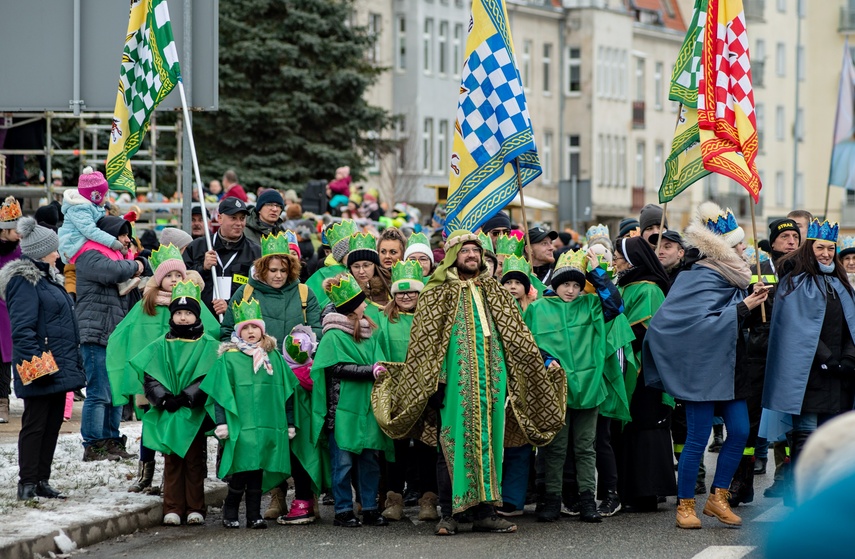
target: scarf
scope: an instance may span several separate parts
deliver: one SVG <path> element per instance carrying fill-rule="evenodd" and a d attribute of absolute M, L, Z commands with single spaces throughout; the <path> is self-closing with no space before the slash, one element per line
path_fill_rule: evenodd
<path fill-rule="evenodd" d="M 705 258 L 696 263 L 699 265 L 710 268 L 722 275 L 726 281 L 736 288 L 744 290 L 748 288 L 752 278 L 751 270 L 748 264 L 740 258 L 736 258 L 727 260 L 721 260 L 709 258 Z"/>
<path fill-rule="evenodd" d="M 825 273 L 826 274 L 830 274 L 834 272 L 835 268 L 835 263 L 833 260 L 830 265 L 825 265 L 818 261 L 817 260 L 817 264 L 821 272 Z"/>
<path fill-rule="evenodd" d="M 171 302 L 172 294 L 170 291 L 165 291 L 158 288 L 158 293 L 155 300 L 155 304 L 158 306 L 169 306 Z"/>
<path fill-rule="evenodd" d="M 323 319 L 323 333 L 333 329 L 337 329 L 349 334 L 352 336 L 354 332 L 353 323 L 348 317 L 339 313 L 328 313 Z M 372 331 L 371 327 L 366 319 L 362 318 L 359 322 L 362 339 L 368 338 L 372 335 Z"/>
<path fill-rule="evenodd" d="M 195 340 L 201 338 L 204 332 L 204 326 L 200 319 L 197 318 L 196 322 L 190 325 L 176 325 L 171 317 L 169 321 L 169 331 L 167 335 L 167 339 L 174 339 Z"/>
<path fill-rule="evenodd" d="M 232 332 L 230 341 L 235 344 L 240 351 L 253 358 L 253 370 L 256 375 L 263 365 L 268 375 L 273 375 L 273 368 L 267 353 L 259 343 L 250 343 L 245 341 L 239 337 L 236 332 Z"/>

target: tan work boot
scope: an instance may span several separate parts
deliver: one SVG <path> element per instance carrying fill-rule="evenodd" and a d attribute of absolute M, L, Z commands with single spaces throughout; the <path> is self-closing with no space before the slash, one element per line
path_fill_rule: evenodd
<path fill-rule="evenodd" d="M 403 496 L 400 494 L 392 491 L 388 491 L 385 506 L 386 508 L 383 510 L 382 515 L 389 520 L 398 521 L 403 517 Z"/>
<path fill-rule="evenodd" d="M 728 525 L 737 527 L 742 525 L 742 519 L 733 512 L 728 501 L 730 495 L 728 490 L 723 488 L 715 488 L 714 492 L 709 496 L 703 510 L 703 514 L 709 516 L 713 516 L 723 523 Z"/>
<path fill-rule="evenodd" d="M 263 516 L 264 519 L 270 520 L 274 520 L 288 512 L 285 493 L 278 487 L 277 487 L 270 491 L 271 500 L 269 505 Z"/>
<path fill-rule="evenodd" d="M 431 520 L 439 520 L 439 516 L 437 512 L 438 500 L 438 496 L 432 492 L 425 492 L 418 501 L 420 509 L 419 508 L 418 520 L 424 521 Z"/>
<path fill-rule="evenodd" d="M 676 526 L 685 529 L 700 529 L 702 526 L 701 522 L 696 513 L 696 500 L 692 498 L 693 499 L 678 499 L 678 503 L 676 513 Z"/>
<path fill-rule="evenodd" d="M 0 398 L 0 423 L 9 423 L 9 398 Z"/>

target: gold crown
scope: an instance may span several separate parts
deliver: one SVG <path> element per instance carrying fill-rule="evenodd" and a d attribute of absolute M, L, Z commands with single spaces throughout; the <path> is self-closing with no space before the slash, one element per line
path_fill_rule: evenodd
<path fill-rule="evenodd" d="M 33 380 L 60 371 L 51 352 L 47 351 L 40 356 L 35 356 L 29 361 L 24 361 L 20 364 L 16 365 L 17 372 L 23 384 L 28 386 Z"/>
<path fill-rule="evenodd" d="M 15 221 L 23 216 L 20 205 L 14 196 L 8 196 L 0 206 L 0 222 L 4 222 Z"/>

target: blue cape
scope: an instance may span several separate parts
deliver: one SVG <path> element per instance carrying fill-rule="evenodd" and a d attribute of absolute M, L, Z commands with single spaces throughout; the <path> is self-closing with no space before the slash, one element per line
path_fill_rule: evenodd
<path fill-rule="evenodd" d="M 747 292 L 731 285 L 718 272 L 706 267 L 696 265 L 691 269 L 679 274 L 658 312 L 652 317 L 643 345 L 642 354 L 644 377 L 647 385 L 663 390 L 675 398 L 693 402 L 733 400 L 737 337 L 739 328 L 736 305 L 745 298 Z"/>
<path fill-rule="evenodd" d="M 811 367 L 814 360 L 826 309 L 825 288 L 820 288 L 812 278 L 803 274 L 793 279 L 794 288 L 787 293 L 788 279 L 782 279 L 777 290 L 771 321 L 762 407 L 788 414 L 800 414 Z M 852 296 L 835 276 L 821 276 L 820 285 L 825 281 L 833 287 L 839 298 L 849 330 L 855 340 L 855 303 Z"/>

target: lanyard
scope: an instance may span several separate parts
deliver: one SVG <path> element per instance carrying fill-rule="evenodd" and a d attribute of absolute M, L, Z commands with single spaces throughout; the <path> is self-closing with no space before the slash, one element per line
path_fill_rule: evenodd
<path fill-rule="evenodd" d="M 223 264 L 218 253 L 217 254 L 217 261 L 222 269 L 224 275 L 226 270 L 230 266 L 236 257 L 238 252 L 235 252 L 227 262 Z M 215 244 L 218 237 L 218 233 L 215 233 L 212 245 Z"/>

